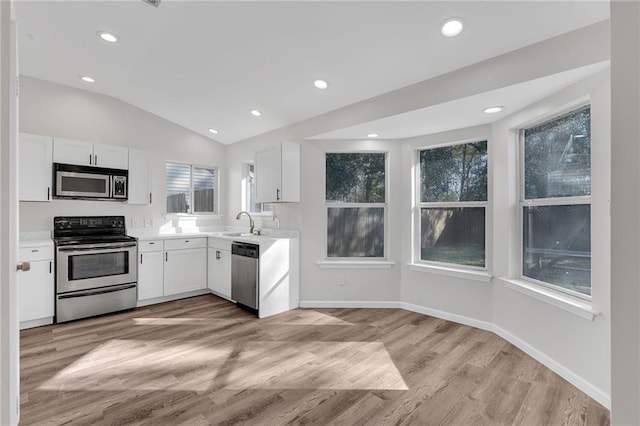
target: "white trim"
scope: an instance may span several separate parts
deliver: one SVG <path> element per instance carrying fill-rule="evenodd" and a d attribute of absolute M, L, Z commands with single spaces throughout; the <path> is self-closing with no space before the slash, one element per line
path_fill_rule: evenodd
<path fill-rule="evenodd" d="M 313 300 L 301 300 L 299 304 L 300 308 L 372 308 L 377 309 L 382 308 L 397 309 L 401 308 L 401 302 L 377 301 L 335 301 Z"/>
<path fill-rule="evenodd" d="M 427 264 L 413 263 L 407 263 L 407 265 L 410 270 L 426 273 L 432 273 L 440 275 L 449 276 L 471 280 L 487 283 L 494 277 L 486 271 L 466 269 Z"/>
<path fill-rule="evenodd" d="M 562 364 L 532 346 L 518 337 L 496 325 L 493 325 L 493 332 L 508 342 L 512 344 L 557 374 L 583 392 L 608 409 L 611 409 L 611 396 L 604 391 L 581 377 Z"/>
<path fill-rule="evenodd" d="M 53 317 L 47 317 L 43 318 L 20 322 L 20 330 L 22 330 L 41 326 L 53 324 Z"/>
<path fill-rule="evenodd" d="M 505 287 L 554 306 L 561 309 L 590 321 L 601 313 L 597 311 L 594 311 L 590 303 L 538 285 L 532 284 L 522 280 L 512 279 L 501 279 L 504 283 Z"/>
<path fill-rule="evenodd" d="M 322 269 L 388 269 L 395 265 L 395 262 L 385 260 L 381 259 L 382 260 L 337 260 L 333 261 L 329 260 L 319 261 L 315 263 Z"/>
<path fill-rule="evenodd" d="M 409 311 L 431 316 L 450 321 L 469 326 L 489 331 L 493 331 L 494 327 L 493 323 L 476 319 L 458 314 L 450 313 L 443 311 L 409 303 L 401 302 L 401 308 Z"/>
<path fill-rule="evenodd" d="M 179 294 L 148 299 L 138 300 L 136 307 L 141 307 L 165 302 L 187 298 L 200 295 L 211 294 L 211 292 L 208 288 Z"/>

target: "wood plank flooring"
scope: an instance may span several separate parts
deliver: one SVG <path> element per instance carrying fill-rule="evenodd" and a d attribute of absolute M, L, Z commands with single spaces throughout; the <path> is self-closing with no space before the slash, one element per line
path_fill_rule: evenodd
<path fill-rule="evenodd" d="M 288 424 L 389 425 L 609 425 L 609 411 L 552 372 L 493 333 L 399 309 L 301 309 L 259 320 L 216 296 L 206 295 L 75 322 L 21 331 L 21 425 L 284 425 Z"/>

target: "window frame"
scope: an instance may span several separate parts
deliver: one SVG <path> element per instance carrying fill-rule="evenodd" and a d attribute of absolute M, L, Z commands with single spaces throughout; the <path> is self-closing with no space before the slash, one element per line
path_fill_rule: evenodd
<path fill-rule="evenodd" d="M 323 184 L 324 224 L 323 241 L 325 262 L 346 262 L 353 263 L 364 262 L 387 262 L 389 259 L 389 251 L 388 246 L 389 240 L 388 217 L 389 213 L 388 209 L 389 191 L 390 187 L 389 164 L 389 150 L 332 150 L 324 152 L 323 171 L 322 179 Z M 385 158 L 385 186 L 384 203 L 327 203 L 326 190 L 326 174 L 327 154 L 383 154 Z M 383 257 L 328 257 L 328 220 L 329 208 L 383 208 L 383 219 L 384 223 L 383 240 Z"/>
<path fill-rule="evenodd" d="M 590 99 L 588 100 L 554 112 L 534 121 L 523 124 L 517 128 L 518 152 L 518 162 L 517 166 L 518 180 L 518 191 L 517 208 L 519 244 L 518 279 L 564 295 L 570 296 L 586 302 L 591 302 L 593 294 L 593 284 L 591 288 L 591 294 L 589 295 L 565 288 L 559 285 L 538 280 L 524 275 L 524 207 L 590 205 L 590 215 L 592 219 L 592 193 L 588 196 L 575 196 L 525 199 L 525 130 L 540 125 L 544 124 L 577 111 L 585 107 L 592 107 Z M 593 272 L 590 267 L 590 281 L 592 285 Z M 590 164 L 592 164 L 592 153 L 590 149 Z M 593 223 L 591 223 L 590 234 L 593 228 Z M 590 119 L 590 135 L 592 129 Z M 594 188 L 591 180 L 590 187 Z"/>
<path fill-rule="evenodd" d="M 248 212 L 253 216 L 274 217 L 273 205 L 271 205 L 272 209 L 271 211 L 264 211 L 264 204 L 272 204 L 270 203 L 259 203 L 261 207 L 261 211 L 253 211 L 252 208 L 253 207 L 250 201 L 250 187 L 249 178 L 250 168 L 254 166 L 254 180 L 255 178 L 255 163 L 251 161 L 249 162 L 244 162 L 242 171 L 243 173 L 241 195 L 242 193 L 242 209 Z"/>
<path fill-rule="evenodd" d="M 219 204 L 220 200 L 220 168 L 216 166 L 209 166 L 181 161 L 166 160 L 165 163 L 165 216 L 219 216 L 220 206 Z M 190 175 L 189 192 L 190 200 L 188 212 L 167 212 L 166 209 L 167 184 L 166 177 L 166 170 L 167 164 L 175 164 L 186 165 L 190 167 Z M 194 180 L 193 171 L 194 167 L 197 168 L 210 170 L 214 170 L 214 212 L 206 212 L 194 211 Z"/>
<path fill-rule="evenodd" d="M 491 169 L 489 165 L 490 159 L 490 146 L 489 139 L 484 137 L 443 143 L 434 145 L 422 146 L 415 148 L 414 155 L 414 164 L 413 179 L 414 187 L 413 194 L 414 198 L 413 217 L 412 223 L 414 228 L 412 231 L 413 241 L 413 250 L 412 263 L 416 265 L 421 265 L 430 266 L 467 271 L 488 273 L 491 255 L 489 240 L 489 226 L 490 200 L 492 189 L 490 184 L 491 180 Z M 483 141 L 487 142 L 487 201 L 462 201 L 440 202 L 421 202 L 421 188 L 420 151 L 468 144 Z M 485 215 L 484 235 L 485 239 L 484 255 L 484 267 L 428 260 L 422 260 L 421 255 L 421 212 L 422 208 L 467 208 L 470 207 L 483 207 Z"/>

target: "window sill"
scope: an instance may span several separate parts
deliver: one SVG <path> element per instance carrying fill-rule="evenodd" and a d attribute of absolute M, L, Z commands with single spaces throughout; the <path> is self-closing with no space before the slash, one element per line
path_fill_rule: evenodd
<path fill-rule="evenodd" d="M 593 310 L 590 303 L 549 289 L 543 288 L 537 285 L 522 280 L 510 279 L 503 279 L 506 287 L 523 294 L 549 304 L 590 321 L 601 313 Z"/>
<path fill-rule="evenodd" d="M 388 269 L 392 267 L 395 263 L 390 261 L 382 260 L 364 260 L 360 261 L 356 260 L 348 260 L 332 261 L 326 260 L 328 261 L 321 261 L 317 262 L 320 268 L 325 269 Z"/>
<path fill-rule="evenodd" d="M 492 275 L 485 271 L 481 271 L 469 270 L 457 268 L 423 264 L 413 263 L 409 263 L 408 266 L 410 270 L 437 274 L 472 280 L 487 283 L 492 279 Z"/>

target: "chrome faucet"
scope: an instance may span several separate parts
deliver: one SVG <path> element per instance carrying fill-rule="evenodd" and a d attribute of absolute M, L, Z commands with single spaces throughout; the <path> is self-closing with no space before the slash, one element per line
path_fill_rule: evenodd
<path fill-rule="evenodd" d="M 238 213 L 236 217 L 236 221 L 237 219 L 238 221 L 243 214 L 248 216 L 250 223 L 250 231 L 249 231 L 252 235 L 254 232 L 254 222 L 251 216 L 248 212 L 244 211 L 242 211 Z"/>

